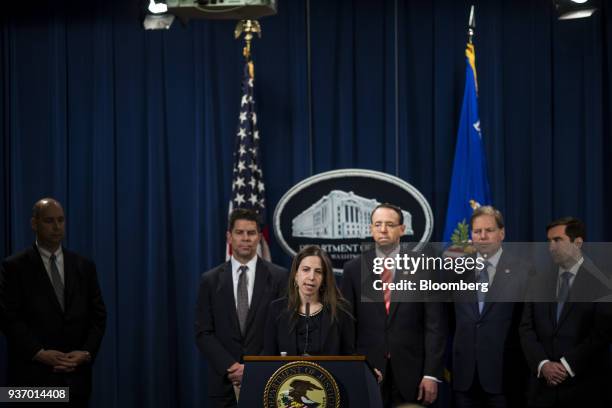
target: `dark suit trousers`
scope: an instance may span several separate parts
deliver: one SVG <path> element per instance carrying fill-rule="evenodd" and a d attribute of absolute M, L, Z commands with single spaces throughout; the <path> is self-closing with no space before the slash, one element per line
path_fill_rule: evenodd
<path fill-rule="evenodd" d="M 211 407 L 218 408 L 233 408 L 237 407 L 237 402 L 236 400 L 233 386 L 226 375 L 223 381 L 223 395 L 209 395 L 209 399 L 211 403 Z"/>
<path fill-rule="evenodd" d="M 472 385 L 468 391 L 455 391 L 455 408 L 505 408 L 508 406 L 504 394 L 494 394 L 488 393 L 481 388 L 477 371 L 476 369 Z"/>
<path fill-rule="evenodd" d="M 228 395 L 226 396 L 209 396 L 209 399 L 211 403 L 211 406 L 215 408 L 233 408 L 237 407 L 237 402 L 234 396 L 230 396 Z"/>
<path fill-rule="evenodd" d="M 391 364 L 390 359 L 386 359 L 386 363 L 384 377 L 381 387 L 381 391 L 384 408 L 391 408 L 408 403 L 418 403 L 418 401 L 408 401 L 403 398 L 397 386 L 396 381 L 401 381 L 394 377 Z M 437 401 L 434 401 L 435 402 L 427 407 L 431 408 L 437 408 Z"/>
<path fill-rule="evenodd" d="M 384 408 L 390 408 L 394 407 L 399 404 L 406 402 L 403 398 L 400 392 L 395 383 L 395 379 L 393 375 L 390 359 L 386 359 L 386 365 L 385 369 L 383 382 L 381 384 L 381 389 L 383 404 Z"/>

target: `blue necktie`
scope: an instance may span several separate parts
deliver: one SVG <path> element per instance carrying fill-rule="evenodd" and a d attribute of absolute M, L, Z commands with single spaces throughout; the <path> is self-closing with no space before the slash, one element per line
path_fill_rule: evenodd
<path fill-rule="evenodd" d="M 484 268 L 480 271 L 478 275 L 477 282 L 483 284 L 487 283 L 487 291 L 488 289 L 489 278 L 488 267 L 492 265 L 487 261 L 485 264 Z M 479 313 L 482 314 L 483 309 L 484 309 L 486 293 L 481 290 L 477 291 Z"/>
<path fill-rule="evenodd" d="M 557 312 L 556 317 L 558 323 L 562 311 L 565 304 L 568 298 L 570 286 L 570 279 L 573 275 L 571 273 L 566 271 L 561 274 L 561 280 L 558 293 L 557 300 Z"/>

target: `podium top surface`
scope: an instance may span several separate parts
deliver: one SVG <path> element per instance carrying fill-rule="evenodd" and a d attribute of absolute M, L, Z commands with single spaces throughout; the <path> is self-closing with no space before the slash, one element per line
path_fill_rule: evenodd
<path fill-rule="evenodd" d="M 297 361 L 295 360 L 304 361 L 364 361 L 366 360 L 365 356 L 361 355 L 346 356 L 346 355 L 341 356 L 333 355 L 307 356 L 271 356 L 248 355 L 244 356 L 244 362 L 265 361 Z"/>

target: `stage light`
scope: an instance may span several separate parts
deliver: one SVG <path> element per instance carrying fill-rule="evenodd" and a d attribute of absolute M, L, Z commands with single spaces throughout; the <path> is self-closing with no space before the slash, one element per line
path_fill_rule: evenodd
<path fill-rule="evenodd" d="M 145 30 L 152 30 L 169 29 L 173 22 L 176 16 L 169 14 L 162 14 L 160 15 L 149 15 L 145 16 L 145 18 L 143 22 L 143 26 Z"/>
<path fill-rule="evenodd" d="M 597 9 L 597 5 L 595 4 L 595 0 L 553 0 L 553 3 L 558 15 L 558 20 L 566 20 L 590 17 Z"/>
<path fill-rule="evenodd" d="M 143 21 L 143 26 L 145 30 L 152 30 L 169 29 L 175 19 L 174 15 L 167 13 L 168 9 L 166 1 L 160 1 L 150 0 L 148 5 L 146 14 Z"/>
<path fill-rule="evenodd" d="M 150 0 L 148 7 L 148 9 L 151 13 L 156 14 L 166 13 L 168 10 L 167 4 L 165 2 L 161 2 L 161 0 L 158 4 L 155 0 Z"/>

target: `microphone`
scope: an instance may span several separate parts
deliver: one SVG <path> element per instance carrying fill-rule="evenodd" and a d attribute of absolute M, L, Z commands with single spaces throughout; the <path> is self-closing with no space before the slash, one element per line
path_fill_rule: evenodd
<path fill-rule="evenodd" d="M 306 356 L 310 355 L 307 352 L 308 347 L 309 343 L 309 329 L 310 309 L 310 303 L 307 302 L 305 305 L 305 309 L 306 327 L 306 336 L 303 354 L 301 355 Z"/>

